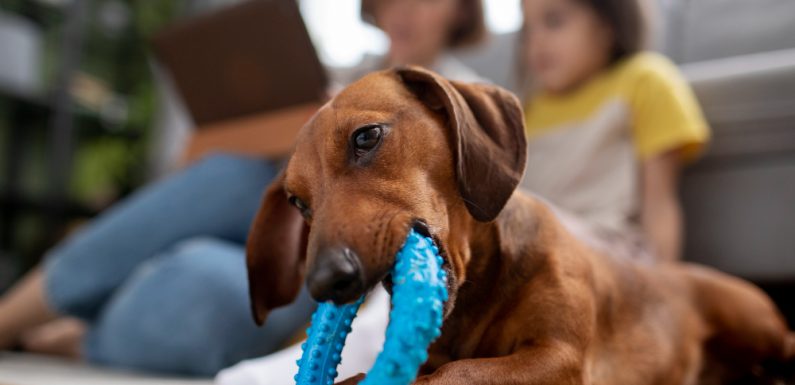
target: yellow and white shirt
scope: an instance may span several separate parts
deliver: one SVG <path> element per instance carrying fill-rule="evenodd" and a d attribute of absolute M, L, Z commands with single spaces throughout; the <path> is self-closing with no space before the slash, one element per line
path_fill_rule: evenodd
<path fill-rule="evenodd" d="M 692 91 L 673 63 L 658 54 L 640 53 L 624 59 L 573 92 L 562 95 L 539 94 L 531 98 L 526 107 L 526 124 L 528 139 L 528 163 L 522 186 L 547 199 L 560 208 L 578 218 L 598 233 L 622 237 L 640 236 L 640 165 L 645 160 L 669 151 L 678 150 L 685 162 L 698 156 L 709 137 L 709 129 Z"/>

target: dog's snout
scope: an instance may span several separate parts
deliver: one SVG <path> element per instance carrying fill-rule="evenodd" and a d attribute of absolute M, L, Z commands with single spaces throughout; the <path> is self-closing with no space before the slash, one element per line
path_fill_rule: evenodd
<path fill-rule="evenodd" d="M 317 256 L 316 262 L 306 278 L 309 290 L 314 299 L 318 301 L 332 301 L 339 304 L 349 302 L 358 298 L 362 293 L 364 285 L 360 264 L 357 256 L 351 249 L 344 247 L 329 247 L 321 251 Z"/>

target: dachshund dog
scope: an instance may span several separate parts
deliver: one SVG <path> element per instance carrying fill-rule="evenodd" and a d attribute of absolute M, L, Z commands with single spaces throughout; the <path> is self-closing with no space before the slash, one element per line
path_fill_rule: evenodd
<path fill-rule="evenodd" d="M 432 237 L 440 248 L 449 278 L 449 299 L 445 306 L 442 334 L 429 348 L 429 357 L 415 383 L 432 385 L 541 384 L 647 385 L 726 384 L 768 377 L 772 367 L 791 368 L 795 351 L 795 336 L 769 298 L 753 285 L 708 268 L 682 263 L 651 264 L 598 252 L 574 235 L 542 199 L 515 190 L 525 170 L 526 144 L 520 104 L 512 94 L 495 86 L 452 82 L 421 68 L 409 67 L 373 73 L 356 82 L 322 107 L 299 133 L 295 149 L 283 173 L 267 191 L 248 238 L 247 259 L 252 305 L 256 321 L 261 324 L 272 309 L 292 302 L 304 281 L 316 301 L 352 302 L 381 281 L 390 289 L 390 268 L 410 228 Z M 349 384 L 359 382 L 361 375 L 343 382 Z"/>

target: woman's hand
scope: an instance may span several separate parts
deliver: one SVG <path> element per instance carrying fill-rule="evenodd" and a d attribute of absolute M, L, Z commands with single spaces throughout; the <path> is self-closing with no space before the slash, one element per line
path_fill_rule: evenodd
<path fill-rule="evenodd" d="M 680 157 L 678 151 L 671 151 L 644 161 L 642 165 L 642 202 L 641 221 L 645 234 L 650 242 L 655 255 L 662 261 L 675 261 L 681 257 L 683 221 L 681 208 L 678 195 L 678 188 L 680 169 Z"/>

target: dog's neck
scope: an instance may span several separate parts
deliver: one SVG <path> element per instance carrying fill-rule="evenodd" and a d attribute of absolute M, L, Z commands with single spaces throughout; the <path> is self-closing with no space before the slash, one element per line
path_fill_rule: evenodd
<path fill-rule="evenodd" d="M 450 233 L 447 250 L 450 257 L 456 259 L 457 263 L 453 263 L 455 279 L 461 288 L 471 284 L 477 286 L 479 290 L 511 290 L 512 280 L 518 283 L 524 279 L 514 280 L 499 279 L 502 274 L 528 279 L 550 252 L 550 237 L 554 237 L 561 229 L 554 215 L 544 203 L 533 197 L 516 191 L 498 217 L 492 222 L 478 222 L 464 210 L 450 211 L 456 213 L 450 216 Z M 496 285 L 491 288 L 487 285 Z"/>

